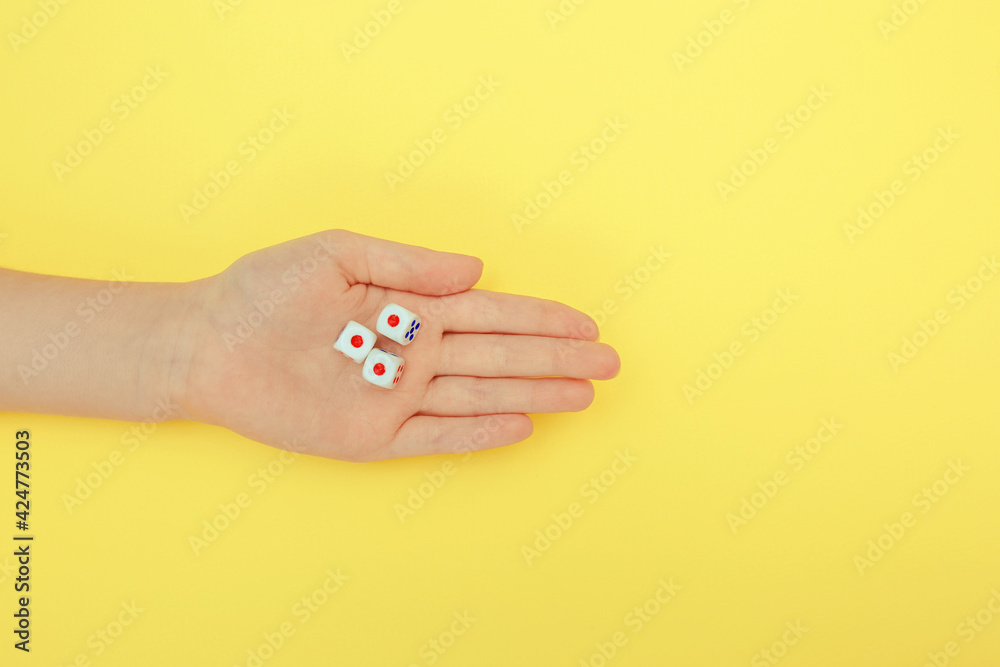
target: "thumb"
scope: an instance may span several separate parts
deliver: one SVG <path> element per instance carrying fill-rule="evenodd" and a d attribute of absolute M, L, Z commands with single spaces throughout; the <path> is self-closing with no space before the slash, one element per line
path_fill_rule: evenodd
<path fill-rule="evenodd" d="M 403 244 L 359 234 L 345 230 L 333 230 L 326 233 L 328 239 L 335 247 L 335 257 L 344 276 L 350 284 L 363 283 L 425 295 L 438 296 L 462 292 L 472 288 L 482 276 L 483 262 L 478 258 L 466 255 L 436 251 L 418 246 Z"/>

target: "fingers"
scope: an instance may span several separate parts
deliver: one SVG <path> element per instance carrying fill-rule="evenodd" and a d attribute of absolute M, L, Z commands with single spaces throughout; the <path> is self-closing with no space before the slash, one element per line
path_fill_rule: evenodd
<path fill-rule="evenodd" d="M 456 376 L 442 376 L 434 379 L 428 387 L 420 414 L 446 417 L 471 416 L 510 413 L 536 413 L 574 412 L 584 410 L 592 403 L 594 396 L 593 384 L 585 380 L 557 378 L 533 379 L 517 379 L 513 378 L 491 379 Z"/>
<path fill-rule="evenodd" d="M 597 341 L 599 336 L 597 324 L 588 315 L 559 302 L 538 298 L 480 290 L 473 290 L 445 298 L 444 330 L 463 333 L 494 333 L 525 334 Z"/>
<path fill-rule="evenodd" d="M 534 429 L 530 418 L 522 414 L 499 414 L 474 417 L 448 417 L 414 416 L 407 420 L 399 430 L 391 443 L 379 454 L 382 459 L 478 451 L 513 444 L 529 437 Z"/>
<path fill-rule="evenodd" d="M 468 290 L 477 283 L 482 274 L 483 264 L 481 260 L 471 256 L 436 251 L 417 246 L 407 245 L 341 230 L 335 230 L 328 233 L 337 249 L 336 257 L 346 279 L 352 284 L 362 283 L 421 294 L 435 296 L 452 294 Z"/>
<path fill-rule="evenodd" d="M 442 340 L 441 355 L 437 375 L 453 375 L 483 377 L 549 377 L 556 376 L 585 379 L 604 380 L 615 377 L 620 369 L 620 360 L 613 347 L 595 342 L 532 336 L 484 334 L 446 334 Z"/>

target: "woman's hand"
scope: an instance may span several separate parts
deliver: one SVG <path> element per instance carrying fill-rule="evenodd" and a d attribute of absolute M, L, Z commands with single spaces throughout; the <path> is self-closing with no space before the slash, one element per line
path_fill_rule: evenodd
<path fill-rule="evenodd" d="M 533 432 L 527 413 L 579 411 L 594 399 L 590 379 L 610 379 L 619 372 L 619 357 L 611 347 L 596 342 L 598 329 L 590 317 L 558 302 L 471 289 L 481 277 L 481 260 L 382 240 L 333 229 L 247 254 L 219 275 L 197 282 L 198 301 L 177 352 L 171 376 L 179 382 L 178 398 L 184 417 L 223 426 L 256 441 L 301 452 L 350 461 L 364 461 L 491 448 L 521 441 Z M 406 347 L 380 337 L 378 346 L 405 357 L 405 369 L 399 384 L 389 391 L 362 380 L 360 366 L 331 347 L 345 324 L 352 319 L 373 330 L 377 316 L 388 303 L 397 303 L 422 317 L 421 333 Z"/>

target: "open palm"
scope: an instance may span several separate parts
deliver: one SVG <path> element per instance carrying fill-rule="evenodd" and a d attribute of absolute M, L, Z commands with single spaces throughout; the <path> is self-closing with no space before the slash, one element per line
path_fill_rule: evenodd
<path fill-rule="evenodd" d="M 221 273 L 203 281 L 199 312 L 192 317 L 195 334 L 185 374 L 185 401 L 193 419 L 226 427 L 261 443 L 342 460 L 363 461 L 490 448 L 522 441 L 532 433 L 530 413 L 584 410 L 594 398 L 590 379 L 609 379 L 617 374 L 620 362 L 613 348 L 596 342 L 597 328 L 589 316 L 554 301 L 471 289 L 481 276 L 482 262 L 476 258 L 400 244 L 333 229 L 248 254 Z M 361 367 L 331 347 L 346 323 L 352 319 L 372 329 L 379 312 L 394 302 L 422 316 L 420 334 L 406 347 L 380 337 L 377 346 L 405 357 L 403 378 L 393 390 L 382 389 L 361 379 Z"/>

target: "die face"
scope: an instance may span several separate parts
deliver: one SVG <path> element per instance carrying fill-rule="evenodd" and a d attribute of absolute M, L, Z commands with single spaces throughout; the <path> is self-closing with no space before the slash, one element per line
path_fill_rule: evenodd
<path fill-rule="evenodd" d="M 362 371 L 362 377 L 369 382 L 383 388 L 391 388 L 395 387 L 402 375 L 403 369 L 405 363 L 402 357 L 381 349 L 373 349 L 366 359 Z"/>
<path fill-rule="evenodd" d="M 335 349 L 357 363 L 363 363 L 374 347 L 377 337 L 375 333 L 355 321 L 350 321 L 341 333 L 334 345 Z"/>
<path fill-rule="evenodd" d="M 402 345 L 407 345 L 412 342 L 420 326 L 420 318 L 414 313 L 396 304 L 391 304 L 384 308 L 377 321 L 376 330 L 381 334 Z"/>

